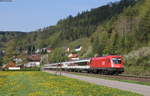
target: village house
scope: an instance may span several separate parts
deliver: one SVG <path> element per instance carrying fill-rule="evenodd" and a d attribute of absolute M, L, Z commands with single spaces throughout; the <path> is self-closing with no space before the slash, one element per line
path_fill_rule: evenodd
<path fill-rule="evenodd" d="M 41 52 L 41 49 L 36 49 L 35 53 L 38 54 Z"/>
<path fill-rule="evenodd" d="M 14 62 L 10 61 L 11 62 L 7 62 L 9 63 L 5 65 L 4 64 L 3 69 L 12 70 L 20 70 L 20 66 L 19 68 Z"/>
<path fill-rule="evenodd" d="M 71 60 L 79 60 L 79 58 L 78 54 L 74 53 L 72 53 L 68 55 L 68 58 Z"/>
<path fill-rule="evenodd" d="M 75 51 L 78 52 L 82 50 L 82 46 L 78 45 L 80 46 L 76 46 L 75 49 Z"/>
<path fill-rule="evenodd" d="M 52 52 L 52 48 L 47 48 L 47 53 L 51 53 Z"/>
<path fill-rule="evenodd" d="M 17 65 L 22 62 L 24 61 L 22 59 L 15 56 L 13 56 L 13 62 L 14 60 Z"/>
<path fill-rule="evenodd" d="M 41 56 L 39 55 L 30 55 L 32 56 L 28 56 L 27 59 L 28 59 L 28 63 L 24 64 L 24 67 L 39 67 L 40 65 Z"/>

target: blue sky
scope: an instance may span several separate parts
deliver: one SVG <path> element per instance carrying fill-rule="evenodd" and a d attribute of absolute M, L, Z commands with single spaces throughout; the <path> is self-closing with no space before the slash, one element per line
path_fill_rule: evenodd
<path fill-rule="evenodd" d="M 0 2 L 0 31 L 25 31 L 27 32 L 36 30 L 40 28 L 46 27 L 51 25 L 55 25 L 58 21 L 59 20 L 64 18 L 68 16 L 68 15 L 72 15 L 74 16 L 79 12 L 86 11 L 84 10 L 89 10 L 92 8 L 96 8 L 102 5 L 104 5 L 110 2 L 120 1 L 118 0 L 12 0 L 15 2 Z"/>

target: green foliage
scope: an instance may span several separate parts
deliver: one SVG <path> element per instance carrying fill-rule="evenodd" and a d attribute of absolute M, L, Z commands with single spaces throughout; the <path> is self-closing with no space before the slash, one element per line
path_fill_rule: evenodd
<path fill-rule="evenodd" d="M 22 68 L 19 70 L 15 70 L 3 69 L 3 71 L 12 71 L 10 72 L 17 71 L 41 71 L 41 68 L 39 67 L 33 67 L 29 68 Z"/>
<path fill-rule="evenodd" d="M 39 48 L 50 47 L 54 48 L 62 46 L 65 46 L 60 44 L 66 44 L 63 42 L 71 42 L 84 37 L 89 37 L 95 32 L 98 25 L 108 21 L 108 20 L 117 15 L 121 13 L 126 8 L 135 4 L 135 0 L 121 0 L 121 2 L 114 3 L 102 6 L 98 8 L 92 9 L 90 11 L 86 11 L 78 14 L 78 15 L 74 17 L 70 15 L 65 19 L 61 20 L 54 26 L 52 26 L 37 30 L 38 31 L 31 32 L 27 34 L 17 36 L 17 37 L 15 36 L 17 39 L 16 43 L 17 42 L 16 46 L 19 48 L 26 49 L 30 46 L 35 46 L 35 48 Z M 9 37 L 5 35 L 3 38 L 7 37 Z M 13 36 L 15 34 L 13 34 L 9 36 Z"/>
<path fill-rule="evenodd" d="M 104 54 L 103 53 L 103 51 L 105 47 L 105 44 L 107 39 L 106 35 L 107 37 L 107 32 L 103 32 L 100 34 L 103 34 L 103 37 L 99 37 L 99 33 L 94 34 L 94 35 L 91 39 L 91 41 L 93 48 L 94 53 L 98 53 L 100 55 Z"/>
<path fill-rule="evenodd" d="M 21 71 L 40 71 L 42 69 L 39 67 L 33 67 L 31 68 L 21 68 L 20 72 Z"/>
<path fill-rule="evenodd" d="M 134 4 L 136 2 L 133 0 L 121 0 L 121 2 L 117 3 L 112 3 L 111 5 L 107 5 L 94 9 L 90 10 L 92 11 L 87 11 L 80 14 L 75 17 L 70 16 L 67 18 L 58 22 L 58 25 L 62 28 L 61 37 L 62 39 L 66 39 L 71 41 L 75 40 L 79 38 L 86 37 L 84 36 L 88 37 L 94 32 L 95 32 L 97 25 L 101 24 L 109 19 L 110 19 L 114 16 L 117 15 L 123 11 L 124 9 L 125 8 Z"/>
<path fill-rule="evenodd" d="M 150 11 L 148 11 L 144 16 L 141 21 L 139 25 L 138 39 L 145 43 L 149 43 L 147 42 L 150 41 L 150 21 L 149 23 L 150 19 Z"/>
<path fill-rule="evenodd" d="M 150 58 L 149 60 L 150 54 L 150 47 L 145 47 L 141 48 L 137 50 L 131 52 L 124 56 L 125 58 L 126 73 L 131 74 L 144 76 L 142 75 L 148 75 L 149 77 L 150 71 Z"/>
<path fill-rule="evenodd" d="M 3 66 L 3 59 L 0 55 L 0 67 Z"/>
<path fill-rule="evenodd" d="M 60 62 L 67 61 L 68 57 L 67 57 L 63 48 L 57 48 L 55 49 L 54 49 L 52 53 L 49 54 L 49 60 L 51 63 L 58 62 L 56 63 Z"/>
<path fill-rule="evenodd" d="M 18 41 L 14 40 L 12 40 L 8 41 L 5 45 L 5 49 L 6 53 L 5 52 L 6 56 L 11 57 L 17 54 L 16 49 L 16 42 Z"/>
<path fill-rule="evenodd" d="M 140 9 L 136 6 L 144 6 L 145 3 L 143 1 L 141 4 L 140 0 L 135 6 L 131 6 L 126 9 L 125 9 L 123 13 L 117 16 L 115 16 L 108 21 L 102 25 L 100 24 L 97 29 L 95 33 L 93 35 L 91 39 L 92 45 L 93 47 L 93 51 L 100 54 L 100 55 L 105 54 L 125 54 L 131 51 L 143 46 L 147 46 L 147 42 L 148 44 L 150 40 L 148 39 L 150 38 L 149 31 L 149 22 L 150 20 L 149 11 L 145 12 L 142 18 L 141 17 Z"/>
<path fill-rule="evenodd" d="M 5 43 L 6 43 L 11 40 L 14 39 L 19 38 L 17 37 L 21 37 L 27 34 L 23 32 L 17 32 L 5 31 L 7 32 L 3 31 L 0 31 L 0 49 L 5 47 Z"/>
<path fill-rule="evenodd" d="M 80 45 L 81 47 L 82 45 L 82 48 L 80 52 L 78 52 L 79 58 L 87 58 L 95 56 L 94 55 L 92 51 L 91 43 L 89 38 L 83 38 L 76 40 L 72 42 L 67 45 L 71 50 L 71 51 L 75 51 L 75 49 L 74 48 Z"/>

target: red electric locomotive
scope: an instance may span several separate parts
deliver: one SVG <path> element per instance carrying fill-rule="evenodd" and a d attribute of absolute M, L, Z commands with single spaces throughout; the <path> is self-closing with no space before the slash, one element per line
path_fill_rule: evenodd
<path fill-rule="evenodd" d="M 90 70 L 88 71 L 92 71 L 97 73 L 112 74 L 118 74 L 124 72 L 124 62 L 122 56 L 106 56 L 102 57 L 95 57 L 90 60 L 89 64 L 90 66 Z"/>

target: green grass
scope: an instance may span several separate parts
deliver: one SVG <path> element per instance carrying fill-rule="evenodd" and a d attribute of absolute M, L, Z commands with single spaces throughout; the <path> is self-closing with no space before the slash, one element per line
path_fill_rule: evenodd
<path fill-rule="evenodd" d="M 150 86 L 150 80 L 149 82 L 145 82 L 132 80 L 127 80 L 119 78 L 114 78 L 107 76 L 109 77 L 106 76 L 94 74 L 89 74 L 77 73 L 73 73 L 71 74 L 80 75 L 87 76 L 99 78 L 111 80 L 121 81 L 124 82 L 133 83 L 137 84 L 146 85 Z"/>
<path fill-rule="evenodd" d="M 49 73 L 39 72 L 0 72 L 0 96 L 141 96 L 141 95 L 134 93 L 129 92 L 127 91 L 123 91 L 116 89 L 96 85 L 84 82 L 79 80 L 73 79 L 68 78 L 61 76 L 50 75 Z"/>

